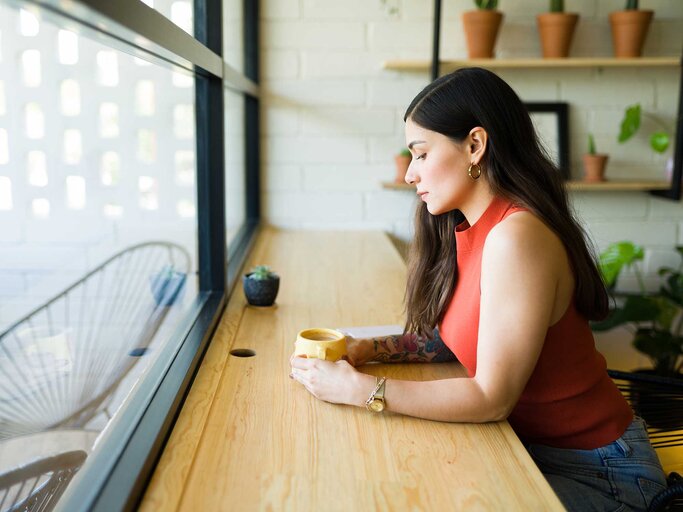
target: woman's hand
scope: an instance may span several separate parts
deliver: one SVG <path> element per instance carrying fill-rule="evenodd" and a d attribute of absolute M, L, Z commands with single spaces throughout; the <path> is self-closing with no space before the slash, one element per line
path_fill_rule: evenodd
<path fill-rule="evenodd" d="M 364 403 L 366 398 L 373 389 L 374 377 L 360 373 L 354 369 L 348 361 L 342 360 L 334 362 L 318 359 L 295 356 L 291 356 L 290 361 L 292 368 L 291 377 L 302 385 L 317 398 L 328 402 L 360 406 Z"/>

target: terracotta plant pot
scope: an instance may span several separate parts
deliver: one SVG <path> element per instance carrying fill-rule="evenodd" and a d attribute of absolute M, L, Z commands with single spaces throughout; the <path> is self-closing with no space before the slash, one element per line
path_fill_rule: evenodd
<path fill-rule="evenodd" d="M 537 22 L 542 48 L 542 54 L 544 58 L 564 58 L 568 57 L 575 28 L 579 18 L 578 14 L 570 13 L 545 13 L 537 15 Z"/>
<path fill-rule="evenodd" d="M 616 11 L 609 14 L 613 46 L 615 57 L 620 58 L 626 58 L 641 57 L 643 45 L 653 16 L 653 11 L 649 10 L 625 10 L 623 11 Z"/>
<path fill-rule="evenodd" d="M 399 155 L 394 156 L 396 171 L 394 182 L 396 183 L 403 183 L 410 163 L 412 158 L 411 156 Z"/>
<path fill-rule="evenodd" d="M 604 154 L 583 154 L 584 177 L 584 181 L 593 183 L 606 181 L 605 174 L 605 170 L 608 159 L 608 155 Z"/>
<path fill-rule="evenodd" d="M 503 15 L 500 11 L 494 10 L 475 10 L 462 13 L 463 28 L 464 27 L 469 58 L 490 58 L 494 57 L 494 48 L 499 29 L 503 19 Z"/>

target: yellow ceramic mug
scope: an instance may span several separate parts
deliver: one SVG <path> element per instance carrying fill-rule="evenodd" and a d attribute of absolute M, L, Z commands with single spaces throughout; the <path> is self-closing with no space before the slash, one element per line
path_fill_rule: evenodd
<path fill-rule="evenodd" d="M 309 358 L 314 358 L 323 359 L 331 361 L 337 361 L 347 354 L 345 335 L 342 333 L 333 329 L 323 328 L 310 328 L 302 330 L 298 333 L 295 345 L 295 356 L 305 355 Z"/>

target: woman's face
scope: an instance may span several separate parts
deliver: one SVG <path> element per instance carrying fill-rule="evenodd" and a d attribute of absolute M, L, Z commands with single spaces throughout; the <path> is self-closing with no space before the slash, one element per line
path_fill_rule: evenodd
<path fill-rule="evenodd" d="M 469 167 L 472 162 L 472 154 L 466 140 L 461 143 L 457 143 L 443 135 L 426 129 L 416 124 L 409 117 L 405 126 L 406 142 L 413 156 L 405 177 L 405 181 L 416 186 L 417 193 L 421 200 L 426 203 L 428 211 L 433 215 L 438 215 L 456 209 L 462 209 L 470 196 L 476 182 L 470 178 L 467 173 Z"/>

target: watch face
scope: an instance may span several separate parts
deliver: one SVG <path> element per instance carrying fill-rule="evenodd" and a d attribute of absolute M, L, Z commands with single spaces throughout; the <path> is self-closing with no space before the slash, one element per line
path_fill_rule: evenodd
<path fill-rule="evenodd" d="M 375 400 L 370 404 L 370 408 L 374 411 L 379 412 L 383 411 L 384 407 L 384 405 L 383 401 L 379 400 Z"/>

